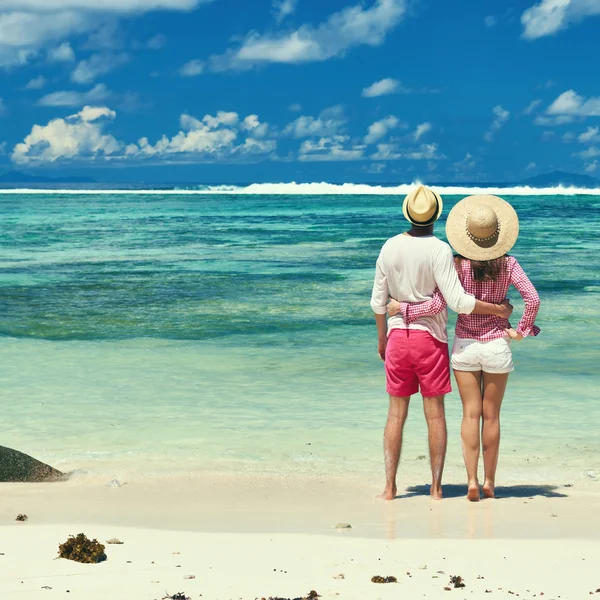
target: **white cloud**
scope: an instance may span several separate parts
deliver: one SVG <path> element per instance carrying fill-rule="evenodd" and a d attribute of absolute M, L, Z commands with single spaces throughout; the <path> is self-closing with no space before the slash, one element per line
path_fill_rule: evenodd
<path fill-rule="evenodd" d="M 216 116 L 205 115 L 201 120 L 184 113 L 180 119 L 180 131 L 170 139 L 165 135 L 153 145 L 145 138 L 140 139 L 137 144 L 129 144 L 126 149 L 126 155 L 130 158 L 139 158 L 184 159 L 207 162 L 215 162 L 219 160 L 248 160 L 254 157 L 271 155 L 276 149 L 276 141 L 270 140 L 258 139 L 267 132 L 268 125 L 260 123 L 256 115 L 250 115 L 240 120 L 238 113 L 219 111 Z M 245 139 L 240 140 L 242 132 L 246 134 Z"/>
<path fill-rule="evenodd" d="M 386 163 L 385 163 L 379 162 L 381 163 L 372 163 L 365 171 L 371 174 L 380 174 L 384 171 L 386 167 Z"/>
<path fill-rule="evenodd" d="M 13 10 L 34 11 L 46 13 L 64 10 L 73 10 L 124 13 L 131 12 L 146 12 L 163 9 L 168 10 L 191 10 L 199 4 L 201 0 L 2 0 L 0 7 L 4 10 Z"/>
<path fill-rule="evenodd" d="M 283 131 L 284 135 L 296 138 L 315 137 L 328 137 L 337 135 L 343 131 L 347 122 L 343 110 L 343 106 L 333 106 L 322 111 L 317 118 L 310 116 L 300 116 L 285 127 Z"/>
<path fill-rule="evenodd" d="M 484 141 L 491 142 L 494 138 L 495 134 L 504 126 L 509 119 L 510 115 L 509 111 L 505 110 L 501 105 L 498 105 L 493 108 L 493 112 L 495 117 L 489 129 L 484 135 Z"/>
<path fill-rule="evenodd" d="M 179 70 L 180 75 L 186 77 L 193 77 L 201 74 L 204 72 L 205 66 L 204 61 L 195 59 L 197 60 L 192 60 L 183 65 Z"/>
<path fill-rule="evenodd" d="M 242 120 L 236 112 L 219 111 L 216 115 L 206 115 L 200 120 L 186 113 L 180 116 L 180 131 L 171 138 L 164 135 L 153 144 L 145 136 L 136 143 L 127 144 L 103 132 L 107 123 L 115 119 L 116 113 L 108 108 L 86 106 L 78 113 L 64 119 L 54 119 L 44 126 L 36 125 L 22 143 L 15 146 L 12 155 L 13 161 L 19 164 L 39 164 L 60 161 L 104 160 L 125 160 L 141 162 L 147 160 L 205 162 L 228 161 L 245 161 L 272 156 L 276 149 L 276 140 L 263 138 L 268 132 L 268 124 L 260 122 L 256 115 L 248 115 Z"/>
<path fill-rule="evenodd" d="M 300 104 L 297 103 L 290 105 L 288 108 L 289 111 L 294 112 L 299 112 L 302 110 L 302 106 Z"/>
<path fill-rule="evenodd" d="M 600 14 L 600 2 L 596 0 L 542 0 L 537 4 L 531 7 L 522 14 L 521 21 L 524 28 L 523 37 L 531 40 L 553 34 L 568 27 L 572 24 L 581 21 L 587 17 Z"/>
<path fill-rule="evenodd" d="M 396 144 L 385 143 L 381 143 L 376 146 L 377 150 L 373 155 L 368 157 L 373 160 L 396 160 L 400 159 L 419 160 L 437 160 L 445 158 L 444 156 L 439 154 L 437 144 L 421 144 L 419 147 L 408 150 L 399 150 Z"/>
<path fill-rule="evenodd" d="M 572 154 L 575 156 L 579 156 L 580 158 L 587 159 L 595 158 L 600 156 L 600 148 L 595 146 L 591 146 L 583 151 Z"/>
<path fill-rule="evenodd" d="M 362 90 L 362 97 L 375 97 L 395 93 L 398 89 L 400 83 L 398 80 L 390 78 L 386 78 L 375 82 Z"/>
<path fill-rule="evenodd" d="M 536 169 L 537 165 L 535 162 L 531 162 L 526 166 L 526 170 L 529 171 L 531 171 Z"/>
<path fill-rule="evenodd" d="M 364 158 L 365 145 L 353 145 L 350 141 L 350 137 L 345 135 L 337 135 L 329 137 L 322 137 L 318 141 L 306 140 L 301 144 L 298 156 L 299 160 L 305 162 L 330 161 L 349 161 L 360 160 Z"/>
<path fill-rule="evenodd" d="M 538 99 L 536 99 L 531 101 L 529 105 L 523 109 L 522 114 L 524 115 L 528 115 L 532 114 L 535 109 L 542 103 L 542 100 Z"/>
<path fill-rule="evenodd" d="M 452 165 L 452 169 L 460 173 L 467 171 L 470 171 L 476 167 L 478 159 L 473 157 L 472 154 L 467 152 L 462 160 L 456 162 Z"/>
<path fill-rule="evenodd" d="M 96 31 L 114 14 L 121 15 L 159 10 L 191 10 L 206 0 L 0 0 L 0 67 L 12 67 L 25 65 L 41 51 L 61 43 L 72 36 Z"/>
<path fill-rule="evenodd" d="M 51 163 L 61 159 L 93 159 L 99 157 L 109 157 L 119 152 L 122 146 L 113 136 L 103 134 L 104 123 L 115 118 L 117 113 L 105 107 L 92 107 L 86 106 L 80 112 L 65 119 L 54 119 L 44 126 L 35 125 L 30 133 L 22 143 L 16 145 L 12 154 L 12 160 L 19 164 L 28 164 Z"/>
<path fill-rule="evenodd" d="M 600 127 L 596 126 L 597 127 L 590 127 L 584 132 L 578 136 L 579 142 L 583 143 L 600 142 L 600 134 L 599 136 Z"/>
<path fill-rule="evenodd" d="M 75 54 L 71 46 L 67 41 L 57 47 L 49 49 L 47 53 L 47 57 L 49 62 L 53 63 L 62 62 L 71 62 L 75 61 Z"/>
<path fill-rule="evenodd" d="M 484 22 L 485 26 L 489 28 L 491 28 L 497 25 L 497 21 L 496 17 L 495 17 L 491 15 L 485 17 Z"/>
<path fill-rule="evenodd" d="M 241 123 L 241 129 L 248 132 L 255 138 L 264 138 L 267 134 L 270 126 L 266 123 L 261 123 L 257 115 L 248 115 Z"/>
<path fill-rule="evenodd" d="M 291 15 L 295 12 L 297 6 L 298 0 L 273 0 L 273 10 L 275 15 L 275 19 L 278 25 L 286 18 Z"/>
<path fill-rule="evenodd" d="M 379 46 L 383 43 L 388 32 L 397 26 L 405 14 L 405 0 L 376 0 L 367 8 L 360 4 L 346 8 L 331 15 L 327 20 L 316 26 L 306 24 L 293 31 L 271 33 L 262 35 L 255 32 L 250 33 L 239 47 L 228 51 L 223 55 L 211 57 L 211 65 L 214 70 L 245 69 L 267 63 L 291 63 L 296 64 L 326 60 L 344 55 L 352 48 L 361 45 Z"/>
<path fill-rule="evenodd" d="M 71 75 L 71 80 L 76 83 L 85 84 L 90 83 L 99 77 L 106 74 L 112 70 L 127 63 L 130 59 L 128 55 L 124 53 L 118 54 L 102 53 L 104 54 L 93 54 L 90 58 L 79 62 Z"/>
<path fill-rule="evenodd" d="M 440 89 L 430 88 L 413 89 L 403 86 L 400 81 L 390 78 L 385 78 L 372 84 L 362 90 L 362 97 L 376 97 L 388 94 L 392 94 L 396 93 L 401 94 L 432 94 L 439 93 Z"/>
<path fill-rule="evenodd" d="M 29 81 L 25 87 L 25 89 L 36 90 L 42 89 L 46 85 L 47 81 L 46 78 L 40 75 Z"/>
<path fill-rule="evenodd" d="M 535 125 L 546 126 L 557 126 L 566 124 L 570 123 L 574 121 L 574 117 L 567 115 L 551 116 L 551 117 L 540 115 L 534 120 Z"/>
<path fill-rule="evenodd" d="M 104 84 L 99 84 L 87 92 L 65 91 L 54 92 L 45 96 L 39 100 L 38 104 L 42 106 L 57 107 L 72 107 L 83 106 L 87 104 L 97 104 L 106 100 L 111 94 Z"/>
<path fill-rule="evenodd" d="M 36 55 L 41 46 L 61 40 L 67 36 L 85 31 L 90 26 L 84 16 L 72 11 L 63 11 L 54 13 L 50 16 L 18 11 L 19 12 L 0 12 L 0 67 L 20 66 L 25 64 Z"/>
<path fill-rule="evenodd" d="M 438 146 L 434 143 L 430 144 L 423 144 L 416 150 L 414 150 L 405 154 L 405 158 L 413 160 L 438 160 L 446 158 L 438 153 Z"/>
<path fill-rule="evenodd" d="M 396 128 L 400 123 L 396 116 L 391 115 L 375 122 L 369 126 L 367 134 L 364 138 L 364 142 L 367 144 L 372 144 L 384 137 L 390 130 Z"/>
<path fill-rule="evenodd" d="M 431 123 L 427 122 L 418 125 L 414 133 L 414 137 L 417 142 L 423 135 L 424 135 L 430 131 L 431 131 L 432 127 Z"/>
<path fill-rule="evenodd" d="M 568 115 L 580 117 L 600 116 L 600 96 L 587 98 L 580 96 L 573 90 L 569 90 L 562 93 L 548 108 L 546 112 L 550 115 Z"/>
<path fill-rule="evenodd" d="M 586 164 L 583 170 L 587 173 L 591 173 L 596 171 L 598 166 L 598 162 L 599 161 L 595 160 L 594 161 Z"/>
<path fill-rule="evenodd" d="M 166 36 L 162 34 L 157 34 L 148 40 L 145 45 L 146 48 L 154 50 L 159 50 L 166 46 L 167 42 Z"/>

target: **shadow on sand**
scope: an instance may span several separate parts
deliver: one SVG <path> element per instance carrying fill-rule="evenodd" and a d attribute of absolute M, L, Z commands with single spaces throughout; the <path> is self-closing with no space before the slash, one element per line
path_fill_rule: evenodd
<path fill-rule="evenodd" d="M 549 485 L 539 485 L 531 484 L 527 485 L 497 486 L 495 490 L 496 494 L 496 499 L 513 498 L 531 498 L 536 496 L 540 496 L 550 498 L 563 498 L 568 496 L 564 492 L 558 491 L 561 486 Z M 466 497 L 467 485 L 445 484 L 443 487 L 443 494 L 444 498 L 449 498 Z M 397 495 L 395 499 L 430 495 L 430 485 L 415 485 L 407 488 L 404 494 Z"/>

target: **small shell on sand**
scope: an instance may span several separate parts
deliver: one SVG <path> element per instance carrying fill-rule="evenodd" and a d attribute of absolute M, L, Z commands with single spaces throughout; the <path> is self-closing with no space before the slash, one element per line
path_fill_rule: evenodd
<path fill-rule="evenodd" d="M 335 526 L 336 529 L 351 529 L 352 527 L 350 524 L 346 523 L 337 523 Z"/>
<path fill-rule="evenodd" d="M 114 479 L 112 480 L 106 484 L 106 487 L 115 488 L 119 488 L 126 484 L 116 479 Z"/>
<path fill-rule="evenodd" d="M 120 545 L 124 543 L 125 542 L 123 542 L 117 538 L 112 538 L 106 542 L 107 544 Z"/>

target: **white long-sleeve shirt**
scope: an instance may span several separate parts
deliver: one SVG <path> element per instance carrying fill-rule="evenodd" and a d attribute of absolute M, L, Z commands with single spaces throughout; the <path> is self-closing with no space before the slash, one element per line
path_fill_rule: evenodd
<path fill-rule="evenodd" d="M 388 240 L 383 246 L 377 261 L 375 278 L 370 306 L 376 314 L 385 314 L 388 301 L 391 296 L 399 301 L 414 302 L 422 302 L 432 298 L 435 289 L 437 286 L 445 299 L 448 306 L 457 313 L 469 314 L 474 310 L 476 301 L 475 297 L 465 292 L 458 278 L 450 246 L 446 243 L 433 236 L 414 237 L 407 234 L 400 234 Z M 441 342 L 447 342 L 447 309 L 438 314 L 420 318 L 416 321 L 407 325 L 400 314 L 389 318 L 388 323 L 388 332 L 395 328 L 425 330 Z"/>

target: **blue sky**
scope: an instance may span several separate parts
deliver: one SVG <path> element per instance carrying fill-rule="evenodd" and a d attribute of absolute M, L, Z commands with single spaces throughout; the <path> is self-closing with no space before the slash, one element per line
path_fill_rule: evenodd
<path fill-rule="evenodd" d="M 199 181 L 214 182 L 287 181 L 363 181 L 408 182 L 418 177 L 427 181 L 512 181 L 555 169 L 600 176 L 600 82 L 597 64 L 600 53 L 600 0 L 504 0 L 447 2 L 442 0 L 55 0 L 0 0 L 0 169 L 13 168 L 33 173 L 85 175 L 108 181 Z"/>

